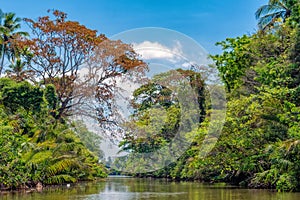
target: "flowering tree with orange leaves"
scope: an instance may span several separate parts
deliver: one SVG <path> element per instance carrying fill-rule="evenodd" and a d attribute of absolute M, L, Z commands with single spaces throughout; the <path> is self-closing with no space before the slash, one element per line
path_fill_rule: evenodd
<path fill-rule="evenodd" d="M 40 84 L 45 85 L 51 84 L 55 86 L 56 91 L 58 98 L 58 104 L 53 106 L 55 119 L 63 119 L 64 117 L 74 115 L 78 113 L 94 117 L 101 123 L 108 122 L 112 122 L 111 118 L 114 113 L 112 99 L 116 91 L 116 80 L 127 74 L 131 76 L 143 73 L 147 67 L 145 63 L 141 61 L 130 45 L 122 43 L 121 41 L 112 41 L 102 34 L 98 34 L 96 30 L 91 30 L 77 22 L 67 20 L 67 14 L 57 10 L 52 11 L 53 19 L 49 16 L 40 17 L 35 21 L 31 19 L 25 19 L 32 31 L 32 35 L 31 39 L 26 39 L 19 42 L 24 48 L 30 51 L 34 55 L 28 58 L 29 64 L 29 68 L 35 72 L 36 78 Z"/>

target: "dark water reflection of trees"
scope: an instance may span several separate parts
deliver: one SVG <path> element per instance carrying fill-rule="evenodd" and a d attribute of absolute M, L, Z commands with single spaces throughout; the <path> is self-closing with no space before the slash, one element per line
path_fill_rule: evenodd
<path fill-rule="evenodd" d="M 215 185 L 209 184 L 203 184 L 195 182 L 172 182 L 165 180 L 126 178 L 109 178 L 104 181 L 81 183 L 76 185 L 72 185 L 68 188 L 66 185 L 59 187 L 49 188 L 45 189 L 41 192 L 35 192 L 27 193 L 23 192 L 4 194 L 0 195 L 0 199 L 13 200 L 58 200 L 76 200 L 78 199 L 93 200 L 99 199 L 104 200 L 135 200 L 139 199 L 148 200 L 197 200 L 201 199 L 210 200 L 285 200 L 296 200 L 300 199 L 300 193 L 278 193 L 266 190 L 250 190 L 227 186 L 220 184 Z"/>

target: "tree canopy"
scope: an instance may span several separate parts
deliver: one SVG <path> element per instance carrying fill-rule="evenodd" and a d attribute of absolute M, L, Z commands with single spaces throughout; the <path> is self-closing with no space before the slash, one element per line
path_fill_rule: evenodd
<path fill-rule="evenodd" d="M 205 106 L 205 117 L 200 122 L 198 127 L 191 131 L 196 134 L 192 139 L 191 146 L 173 163 L 166 164 L 164 168 L 140 174 L 133 171 L 133 175 L 142 176 L 165 177 L 184 180 L 197 180 L 211 182 L 224 182 L 245 187 L 256 188 L 271 188 L 280 191 L 300 191 L 299 172 L 300 141 L 300 111 L 300 95 L 299 24 L 300 8 L 299 1 L 289 0 L 285 1 L 277 0 L 270 0 L 268 4 L 258 9 L 256 15 L 259 19 L 258 26 L 262 29 L 250 35 L 245 35 L 234 38 L 228 38 L 224 41 L 216 43 L 224 50 L 219 54 L 211 56 L 227 91 L 227 104 L 226 119 L 220 138 L 210 138 L 218 141 L 205 158 L 201 156 L 204 143 L 210 127 L 210 114 L 215 108 L 210 107 L 208 102 Z M 176 99 L 172 101 L 164 96 L 169 95 L 169 91 L 164 88 L 154 84 L 147 84 L 135 91 L 138 102 L 137 113 L 146 112 L 149 106 L 161 103 L 164 107 L 176 105 Z M 131 156 L 136 151 L 147 152 L 149 148 L 140 148 L 152 144 L 158 144 L 161 140 L 155 135 L 152 140 L 148 138 L 143 140 L 133 136 L 125 138 L 122 145 L 131 150 Z M 136 119 L 134 127 L 141 126 L 150 122 L 167 120 L 160 117 L 164 115 L 157 110 L 155 117 L 148 116 L 147 112 Z M 147 163 L 140 156 L 126 162 Z M 172 112 L 175 118 L 176 109 L 166 113 Z M 137 169 L 140 165 L 130 164 Z M 158 125 L 160 123 L 153 123 L 153 126 Z M 199 79 L 195 79 L 199 84 Z"/>

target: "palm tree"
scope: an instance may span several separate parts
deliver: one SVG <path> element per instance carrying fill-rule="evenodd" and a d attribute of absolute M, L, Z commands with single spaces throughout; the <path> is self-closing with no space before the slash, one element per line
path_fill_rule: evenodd
<path fill-rule="evenodd" d="M 1 75 L 4 65 L 4 60 L 6 55 L 9 60 L 14 60 L 18 55 L 17 51 L 13 48 L 12 41 L 18 37 L 23 36 L 28 36 L 28 32 L 20 32 L 16 31 L 22 26 L 20 24 L 21 18 L 15 16 L 15 13 L 3 13 L 0 9 L 0 45 L 1 49 L 0 56 L 1 54 L 0 69 L 0 75 Z"/>
<path fill-rule="evenodd" d="M 25 70 L 26 63 L 24 62 L 22 62 L 22 60 L 18 58 L 15 62 L 8 66 L 11 68 L 5 71 L 8 77 L 15 80 L 15 81 L 20 82 L 28 79 L 32 79 L 33 82 L 33 80 L 34 72 L 31 70 Z"/>
<path fill-rule="evenodd" d="M 261 6 L 255 13 L 256 19 L 258 19 L 258 25 L 261 30 L 266 30 L 271 28 L 279 24 L 281 19 L 282 22 L 285 22 L 286 19 L 291 16 L 292 9 L 291 8 L 289 0 L 269 0 L 269 4 Z"/>

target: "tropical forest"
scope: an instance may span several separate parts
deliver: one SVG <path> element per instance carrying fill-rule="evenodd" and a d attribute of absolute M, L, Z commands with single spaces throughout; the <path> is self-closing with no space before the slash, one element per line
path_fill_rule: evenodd
<path fill-rule="evenodd" d="M 225 39 L 215 44 L 222 49 L 220 54 L 210 54 L 207 68 L 217 71 L 220 83 L 207 82 L 199 67 L 192 65 L 188 68 L 176 68 L 156 74 L 147 82 L 144 78 L 151 67 L 135 50 L 132 45 L 119 40 L 112 40 L 105 35 L 76 21 L 69 20 L 67 13 L 57 10 L 48 10 L 47 15 L 37 19 L 23 18 L 12 12 L 0 11 L 0 191 L 26 190 L 40 186 L 46 187 L 56 185 L 72 184 L 89 181 L 105 181 L 112 175 L 133 177 L 139 180 L 150 179 L 174 182 L 189 182 L 230 185 L 235 187 L 253 189 L 266 189 L 279 192 L 300 192 L 300 0 L 269 0 L 267 5 L 261 5 L 254 14 L 258 28 L 255 32 Z M 126 120 L 120 120 L 123 116 L 119 113 L 117 96 L 118 84 L 122 78 L 138 84 L 127 101 L 132 111 Z M 107 161 L 100 145 L 104 137 L 120 138 L 119 151 L 123 156 Z M 221 126 L 220 134 L 211 134 L 213 115 L 221 116 L 224 110 L 224 121 L 215 119 L 216 129 Z M 87 121 L 94 121 L 102 133 L 90 131 Z M 215 95 L 210 92 L 211 87 L 220 93 L 224 88 L 224 96 Z M 213 95 L 218 101 L 218 106 L 211 101 Z M 213 146 L 206 144 L 213 141 Z M 193 106 L 190 100 L 193 95 Z M 175 91 L 175 86 L 180 88 Z"/>

